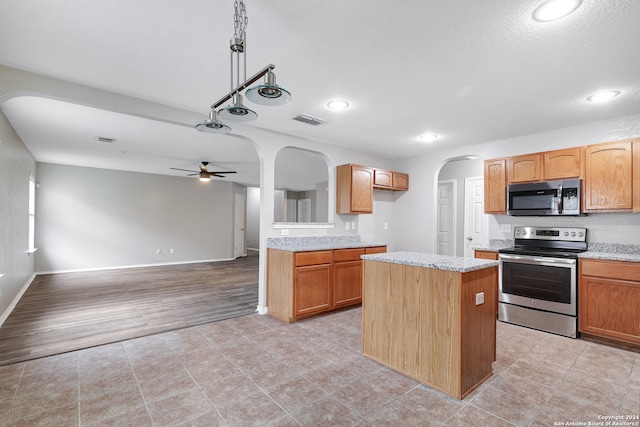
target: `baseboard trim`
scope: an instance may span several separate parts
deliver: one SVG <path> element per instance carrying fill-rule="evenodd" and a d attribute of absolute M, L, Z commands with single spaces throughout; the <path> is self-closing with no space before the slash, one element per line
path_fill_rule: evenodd
<path fill-rule="evenodd" d="M 46 271 L 39 271 L 35 273 L 35 275 L 50 274 L 66 273 L 83 272 L 102 271 L 119 269 L 138 268 L 160 266 L 200 263 L 211 262 L 231 261 L 236 258 L 222 258 L 220 259 L 211 259 L 190 261 L 144 264 L 102 267 L 79 269 L 56 270 Z"/>
<path fill-rule="evenodd" d="M 263 315 L 268 314 L 268 307 L 264 306 L 258 305 L 256 310 L 258 313 L 259 314 Z"/>
<path fill-rule="evenodd" d="M 37 274 L 33 273 L 18 293 L 4 312 L 0 316 L 0 327 L 2 326 L 9 316 L 23 295 L 27 290 L 35 278 Z"/>

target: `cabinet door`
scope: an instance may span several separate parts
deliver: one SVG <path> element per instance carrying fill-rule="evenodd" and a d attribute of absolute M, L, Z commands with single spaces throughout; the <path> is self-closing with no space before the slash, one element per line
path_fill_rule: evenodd
<path fill-rule="evenodd" d="M 543 162 L 544 176 L 545 180 L 549 180 L 573 178 L 578 178 L 580 175 L 580 148 L 578 147 L 551 151 L 543 153 Z"/>
<path fill-rule="evenodd" d="M 392 172 L 386 170 L 376 169 L 374 171 L 374 185 L 382 187 L 392 187 Z"/>
<path fill-rule="evenodd" d="M 484 194 L 485 198 L 484 203 L 485 213 L 506 213 L 506 159 L 495 159 L 493 160 L 488 160 L 484 162 Z"/>
<path fill-rule="evenodd" d="M 316 265 L 300 267 L 295 267 L 294 280 L 294 317 L 300 316 L 329 309 L 331 306 L 331 289 L 333 281 L 331 270 L 331 264 L 324 264 L 322 265 Z"/>
<path fill-rule="evenodd" d="M 338 166 L 336 180 L 336 211 L 338 214 L 349 213 L 372 213 L 373 207 L 373 169 L 364 166 L 347 164 Z"/>
<path fill-rule="evenodd" d="M 508 182 L 511 183 L 530 182 L 539 181 L 542 179 L 542 154 L 530 154 L 508 158 Z"/>
<path fill-rule="evenodd" d="M 409 186 L 409 178 L 408 174 L 397 172 L 393 172 L 392 175 L 392 187 L 396 190 L 408 190 Z"/>
<path fill-rule="evenodd" d="M 620 141 L 620 142 L 590 145 L 585 148 L 585 186 L 584 205 L 586 211 L 609 210 L 618 210 L 629 211 L 633 208 L 632 141 Z"/>
<path fill-rule="evenodd" d="M 334 264 L 334 298 L 333 302 L 335 306 L 343 306 L 357 304 L 362 301 L 362 261 L 349 261 L 345 262 L 339 262 Z"/>
<path fill-rule="evenodd" d="M 385 246 L 377 246 L 375 247 L 369 247 L 365 248 L 365 254 L 371 254 L 386 253 L 387 251 L 387 247 Z"/>
<path fill-rule="evenodd" d="M 583 332 L 633 343 L 640 343 L 640 282 L 635 282 L 586 276 L 581 276 L 579 294 L 579 330 Z"/>

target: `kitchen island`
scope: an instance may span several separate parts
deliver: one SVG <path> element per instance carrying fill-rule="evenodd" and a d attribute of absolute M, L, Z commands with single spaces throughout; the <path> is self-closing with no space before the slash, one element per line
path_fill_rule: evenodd
<path fill-rule="evenodd" d="M 427 385 L 461 400 L 492 375 L 491 363 L 495 360 L 497 287 L 498 281 L 498 261 L 407 252 L 392 252 L 388 253 L 363 256 L 362 336 L 363 354 Z"/>

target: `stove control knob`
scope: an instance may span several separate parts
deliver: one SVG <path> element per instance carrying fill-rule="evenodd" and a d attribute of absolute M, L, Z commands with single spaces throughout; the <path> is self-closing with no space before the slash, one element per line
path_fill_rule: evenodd
<path fill-rule="evenodd" d="M 576 236 L 576 232 L 571 232 L 571 236 L 574 237 Z"/>
<path fill-rule="evenodd" d="M 569 232 L 565 231 L 564 234 L 564 236 L 569 236 Z"/>
<path fill-rule="evenodd" d="M 583 232 L 579 232 L 578 235 L 579 237 L 583 237 L 584 235 L 584 233 Z"/>

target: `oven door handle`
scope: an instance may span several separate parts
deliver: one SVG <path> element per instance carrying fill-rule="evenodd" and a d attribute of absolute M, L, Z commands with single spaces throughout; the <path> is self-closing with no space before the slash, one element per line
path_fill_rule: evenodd
<path fill-rule="evenodd" d="M 576 259 L 564 258 L 543 257 L 535 256 L 519 255 L 503 254 L 499 254 L 499 259 L 502 260 L 522 263 L 531 264 L 548 264 L 571 266 L 576 264 Z"/>

